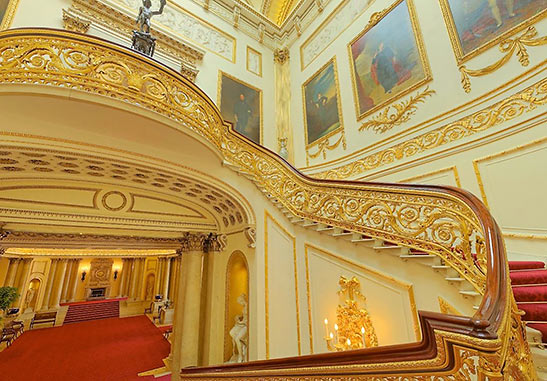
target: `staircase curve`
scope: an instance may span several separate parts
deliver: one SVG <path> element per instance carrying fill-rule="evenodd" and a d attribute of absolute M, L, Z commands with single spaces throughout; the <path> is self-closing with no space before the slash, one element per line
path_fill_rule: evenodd
<path fill-rule="evenodd" d="M 378 380 L 418 380 L 501 379 L 534 380 L 536 376 L 519 311 L 513 297 L 503 239 L 498 226 L 482 202 L 468 192 L 452 187 L 345 181 L 319 180 L 305 176 L 274 153 L 249 141 L 223 120 L 218 109 L 205 93 L 178 73 L 153 60 L 115 44 L 94 37 L 52 29 L 16 29 L 0 32 L 0 86 L 11 89 L 22 86 L 66 90 L 108 97 L 161 115 L 174 121 L 217 153 L 225 165 L 249 178 L 278 207 L 295 218 L 380 240 L 438 257 L 472 285 L 482 300 L 473 318 L 423 311 L 419 312 L 422 333 L 420 342 L 337 353 L 322 354 L 219 366 L 183 369 L 180 379 L 204 379 L 316 380 L 333 379 Z"/>

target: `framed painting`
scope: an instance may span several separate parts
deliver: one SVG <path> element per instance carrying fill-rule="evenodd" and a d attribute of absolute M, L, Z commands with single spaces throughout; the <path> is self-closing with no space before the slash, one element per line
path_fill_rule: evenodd
<path fill-rule="evenodd" d="M 337 133 L 343 127 L 336 62 L 336 58 L 332 58 L 306 81 L 302 86 L 304 107 L 304 123 L 306 139 L 306 146 L 310 146 L 318 143 Z"/>
<path fill-rule="evenodd" d="M 262 77 L 262 54 L 251 47 L 247 46 L 246 67 L 248 71 L 258 76 Z"/>
<path fill-rule="evenodd" d="M 431 73 L 427 59 L 412 0 L 399 0 L 385 10 L 373 15 L 372 19 L 362 32 L 349 43 L 348 48 L 350 59 L 357 119 L 359 120 L 423 85 L 431 80 Z"/>
<path fill-rule="evenodd" d="M 456 56 L 459 65 L 504 40 L 513 34 L 528 27 L 547 15 L 547 0 L 440 0 L 442 11 Z"/>
<path fill-rule="evenodd" d="M 16 10 L 19 2 L 19 0 L 0 0 L 0 30 L 4 30 L 10 27 Z"/>
<path fill-rule="evenodd" d="M 223 118 L 233 124 L 234 129 L 257 144 L 262 144 L 262 91 L 219 70 L 219 79 L 218 104 Z"/>

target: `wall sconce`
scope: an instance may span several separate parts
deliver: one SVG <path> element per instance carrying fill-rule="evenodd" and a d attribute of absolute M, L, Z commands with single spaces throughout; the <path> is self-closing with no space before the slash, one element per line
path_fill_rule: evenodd
<path fill-rule="evenodd" d="M 366 298 L 360 293 L 360 281 L 355 277 L 348 279 L 341 275 L 339 282 L 340 288 L 338 294 L 345 297 L 345 301 L 344 305 L 338 305 L 337 310 L 337 322 L 334 326 L 334 332 L 330 332 L 327 319 L 324 320 L 326 334 L 325 339 L 329 351 L 341 351 L 378 346 L 378 341 L 368 311 L 364 308 L 359 308 L 357 298 L 361 298 L 364 303 Z"/>
<path fill-rule="evenodd" d="M 118 269 L 115 269 L 114 272 L 114 280 L 116 280 L 118 276 Z"/>
<path fill-rule="evenodd" d="M 85 269 L 83 269 L 81 277 L 81 278 L 82 283 L 85 279 L 87 273 Z"/>

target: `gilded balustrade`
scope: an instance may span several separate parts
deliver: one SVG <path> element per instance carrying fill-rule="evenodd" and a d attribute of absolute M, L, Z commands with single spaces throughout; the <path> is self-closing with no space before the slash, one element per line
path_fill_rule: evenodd
<path fill-rule="evenodd" d="M 409 346 L 387 349 L 366 349 L 368 360 L 359 354 L 351 361 L 333 354 L 321 360 L 321 366 L 314 366 L 314 355 L 302 371 L 304 359 L 277 363 L 259 362 L 247 369 L 246 378 L 305 379 L 325 379 L 322 375 L 352 374 L 355 379 L 372 379 L 395 368 L 404 374 L 416 374 L 415 380 L 429 379 L 443 373 L 442 379 L 459 379 L 477 373 L 498 379 L 511 372 L 523 380 L 533 378 L 533 371 L 521 321 L 510 292 L 503 243 L 497 226 L 484 206 L 473 196 L 455 188 L 411 185 L 325 181 L 309 178 L 301 174 L 271 152 L 250 142 L 224 123 L 218 109 L 206 95 L 181 75 L 149 59 L 122 47 L 96 38 L 58 30 L 25 29 L 0 32 L 0 85 L 34 85 L 49 86 L 95 94 L 126 102 L 170 118 L 207 141 L 229 164 L 250 175 L 259 188 L 280 202 L 295 215 L 331 226 L 361 233 L 437 255 L 473 284 L 476 289 L 486 296 L 473 319 L 426 312 L 420 312 L 424 340 L 415 347 Z M 184 378 L 216 378 L 197 369 L 184 374 Z M 235 368 L 228 367 L 210 372 L 225 372 L 228 379 Z M 380 350 L 383 356 L 374 356 L 374 350 Z"/>

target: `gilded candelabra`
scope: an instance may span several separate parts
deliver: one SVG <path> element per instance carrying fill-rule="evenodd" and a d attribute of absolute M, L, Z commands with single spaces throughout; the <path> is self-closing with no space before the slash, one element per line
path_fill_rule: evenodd
<path fill-rule="evenodd" d="M 358 299 L 361 299 L 364 305 L 366 300 L 364 296 L 360 291 L 360 281 L 355 277 L 348 279 L 342 275 L 339 281 L 340 289 L 337 294 L 345 297 L 345 301 L 343 305 L 338 305 L 337 310 L 337 322 L 334 326 L 334 332 L 329 331 L 329 323 L 327 319 L 324 320 L 326 334 L 325 338 L 329 351 L 341 351 L 378 346 L 378 340 L 368 312 L 365 307 L 359 308 Z"/>

